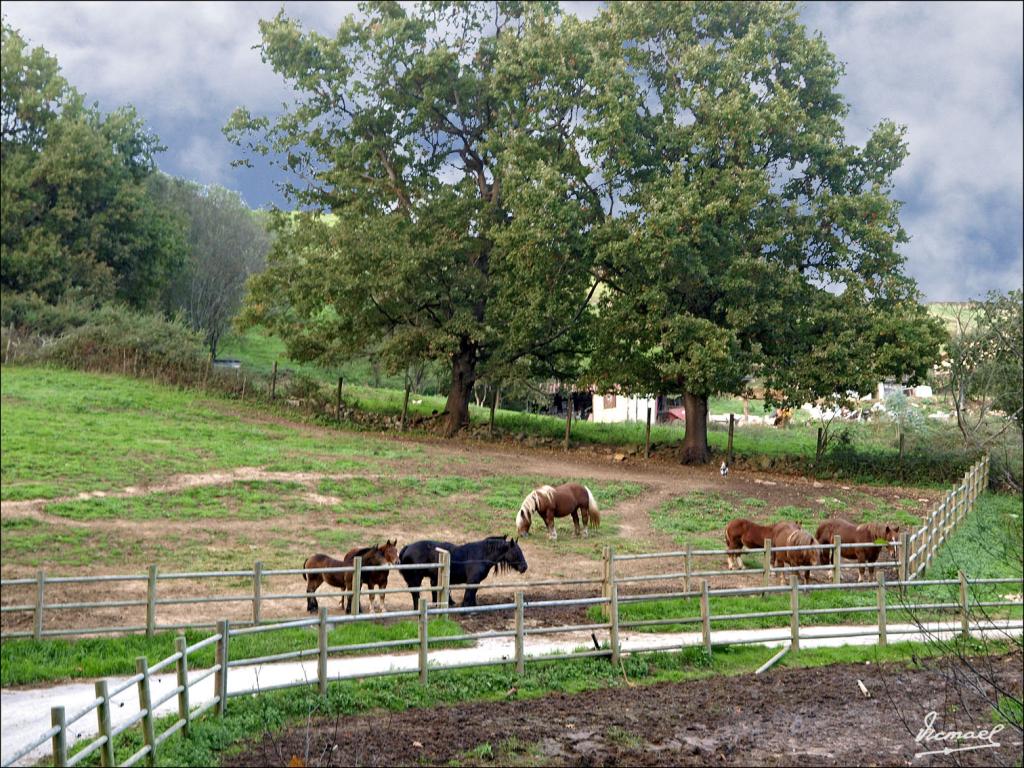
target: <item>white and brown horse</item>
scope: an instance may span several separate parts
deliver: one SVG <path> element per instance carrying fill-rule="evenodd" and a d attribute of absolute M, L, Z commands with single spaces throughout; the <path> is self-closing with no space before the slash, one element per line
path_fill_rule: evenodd
<path fill-rule="evenodd" d="M 581 535 L 579 512 L 583 512 L 583 536 L 587 536 L 590 527 L 599 527 L 600 517 L 597 504 L 589 488 L 575 483 L 566 483 L 556 487 L 545 485 L 532 491 L 523 501 L 516 517 L 517 532 L 521 536 L 528 536 L 534 514 L 543 519 L 551 539 L 558 539 L 553 520 L 557 517 L 572 516 L 576 537 Z"/>

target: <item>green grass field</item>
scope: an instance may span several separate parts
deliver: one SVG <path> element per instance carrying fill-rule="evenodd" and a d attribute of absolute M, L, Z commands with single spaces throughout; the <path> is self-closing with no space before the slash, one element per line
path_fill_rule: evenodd
<path fill-rule="evenodd" d="M 246 409 L 225 399 L 121 377 L 44 368 L 5 366 L 2 370 L 2 469 L 0 473 L 0 498 L 7 500 L 56 497 L 84 491 L 103 490 L 160 481 L 174 474 L 260 465 L 269 470 L 340 472 L 389 459 L 407 459 L 421 454 L 419 447 L 379 441 L 362 434 L 340 431 L 327 437 L 275 423 L 246 420 Z"/>
<path fill-rule="evenodd" d="M 961 569 L 972 578 L 1022 578 L 1020 497 L 989 493 L 979 497 L 974 510 L 942 548 L 922 579 L 957 579 Z M 639 627 L 634 630 L 651 632 L 696 631 L 701 613 L 697 598 L 625 604 L 620 608 L 622 621 L 685 619 L 682 623 Z M 670 533 L 682 535 L 676 541 L 693 543 L 692 534 L 713 526 L 718 527 L 726 520 L 737 515 L 737 507 L 717 497 L 705 497 L 697 507 L 698 512 L 673 523 L 679 517 L 653 514 L 655 525 L 670 526 Z M 789 611 L 790 596 L 784 593 L 747 596 L 713 596 L 710 601 L 711 617 L 769 611 Z M 937 585 L 910 588 L 906 600 L 889 597 L 888 620 L 892 622 L 909 621 L 912 612 L 901 606 L 931 603 L 958 603 L 959 587 Z M 878 604 L 875 590 L 849 591 L 825 590 L 800 596 L 801 609 L 870 608 Z M 811 615 L 800 619 L 806 625 L 875 623 L 877 614 L 871 610 L 857 613 Z M 744 629 L 783 626 L 785 616 L 714 621 L 714 629 Z M 976 601 L 1002 600 L 1005 594 L 1020 594 L 1020 585 L 973 585 L 971 598 Z M 957 616 L 956 612 L 918 611 L 915 616 L 929 620 Z M 1021 608 L 997 608 L 990 611 L 995 615 L 1020 618 Z M 746 567 L 759 568 L 763 563 L 757 553 L 745 557 Z M 696 539 L 719 548 L 725 546 L 720 540 Z M 812 577 L 817 584 L 831 579 L 820 572 Z M 596 621 L 601 612 L 593 607 L 588 614 Z M 788 516 L 784 507 L 771 518 Z M 815 527 L 804 522 L 809 531 Z"/>

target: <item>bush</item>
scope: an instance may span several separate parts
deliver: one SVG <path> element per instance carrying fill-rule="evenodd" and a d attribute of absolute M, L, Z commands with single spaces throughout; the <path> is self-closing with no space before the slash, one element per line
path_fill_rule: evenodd
<path fill-rule="evenodd" d="M 52 344 L 45 346 L 40 352 L 41 360 L 79 369 L 118 372 L 164 379 L 176 383 L 195 383 L 205 370 L 206 364 L 200 337 L 178 320 L 168 320 L 159 315 L 138 313 L 122 306 L 105 306 L 91 313 L 85 323 L 68 331 Z"/>
<path fill-rule="evenodd" d="M 50 337 L 57 336 L 66 331 L 83 325 L 89 321 L 93 308 L 88 302 L 71 300 L 65 300 L 57 304 L 50 304 L 32 293 L 3 292 L 0 296 L 0 323 L 6 330 L 12 326 L 38 335 Z"/>

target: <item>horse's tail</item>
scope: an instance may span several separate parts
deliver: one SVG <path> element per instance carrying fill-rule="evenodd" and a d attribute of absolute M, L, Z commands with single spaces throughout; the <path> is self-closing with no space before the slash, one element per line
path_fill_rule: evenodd
<path fill-rule="evenodd" d="M 307 558 L 303 563 L 302 570 L 303 568 L 303 573 L 301 574 L 304 581 L 307 581 L 307 575 L 305 572 L 306 568 L 307 570 L 309 559 L 311 558 Z"/>
<path fill-rule="evenodd" d="M 600 524 L 600 515 L 597 503 L 592 493 L 588 487 L 584 486 L 588 499 L 588 511 L 590 518 L 592 527 L 598 527 Z"/>

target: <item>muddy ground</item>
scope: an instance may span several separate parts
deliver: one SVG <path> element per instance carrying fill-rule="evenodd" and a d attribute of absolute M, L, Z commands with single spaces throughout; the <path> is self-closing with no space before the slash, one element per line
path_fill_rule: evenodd
<path fill-rule="evenodd" d="M 922 746 L 914 741 L 930 710 L 940 714 L 933 727 L 937 731 L 991 728 L 993 691 L 947 685 L 952 670 L 946 662 L 935 662 L 927 669 L 898 665 L 839 665 L 810 669 L 773 669 L 761 676 L 717 677 L 688 682 L 602 690 L 572 695 L 559 694 L 533 700 L 478 703 L 323 720 L 279 734 L 269 734 L 223 762 L 228 766 L 285 766 L 296 755 L 306 765 L 553 765 L 557 766 L 656 765 L 858 765 L 1021 765 L 1021 731 L 1008 728 L 994 738 L 1001 747 L 916 758 L 914 753 L 943 748 L 945 742 Z M 1017 654 L 971 661 L 991 668 L 996 684 L 1021 697 L 1022 658 Z M 872 697 L 864 698 L 857 682 L 862 681 Z M 963 741 L 961 747 L 985 742 Z"/>

